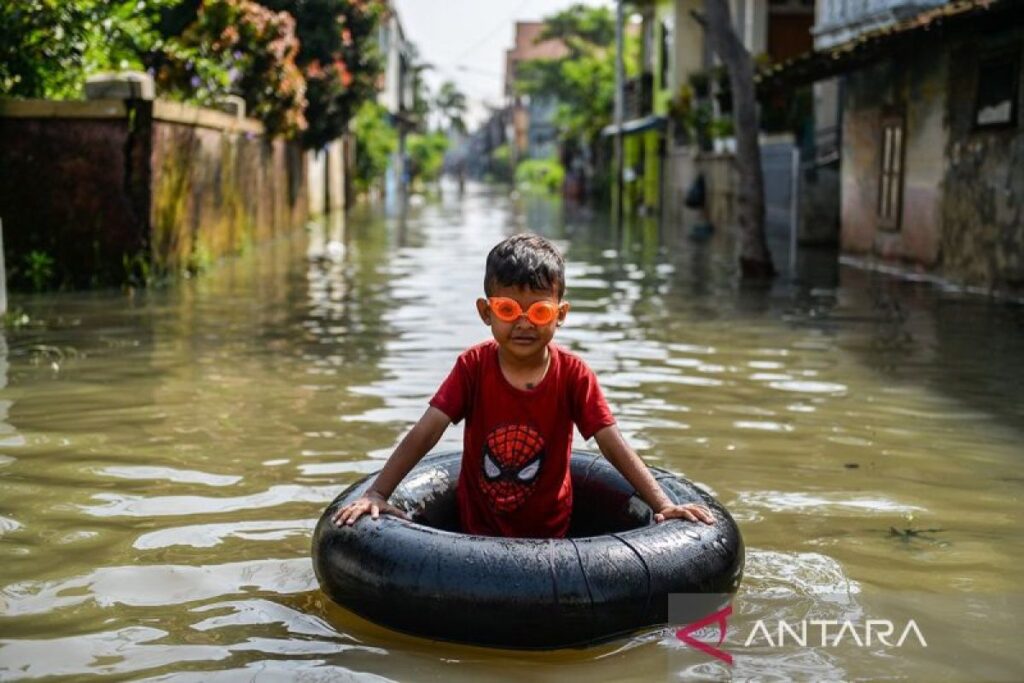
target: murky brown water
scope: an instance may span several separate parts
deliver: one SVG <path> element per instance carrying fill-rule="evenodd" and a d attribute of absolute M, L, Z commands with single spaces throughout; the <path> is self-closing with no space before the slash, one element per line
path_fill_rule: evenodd
<path fill-rule="evenodd" d="M 741 290 L 713 254 L 684 245 L 660 244 L 651 225 L 616 238 L 594 215 L 566 214 L 549 201 L 512 201 L 477 190 L 469 196 L 411 207 L 404 217 L 354 211 L 339 243 L 299 234 L 170 289 L 128 295 L 116 292 L 14 298 L 30 321 L 0 339 L 0 678 L 95 677 L 172 680 L 401 679 L 676 680 L 680 678 L 1011 680 L 1024 673 L 1018 648 L 1022 581 L 1024 499 L 1024 313 L 1017 307 L 844 268 L 840 288 Z M 712 489 L 740 522 L 749 552 L 736 618 L 748 634 L 761 598 L 789 596 L 778 614 L 792 620 L 843 595 L 844 608 L 863 615 L 885 610 L 896 595 L 934 596 L 931 605 L 900 616 L 918 618 L 930 647 L 744 648 L 742 632 L 726 639 L 736 659 L 732 669 L 658 631 L 585 652 L 519 654 L 440 644 L 385 632 L 330 605 L 316 587 L 309 556 L 310 530 L 325 504 L 345 485 L 379 467 L 463 348 L 488 334 L 474 313 L 486 250 L 505 235 L 529 227 L 553 237 L 567 250 L 572 312 L 558 339 L 583 355 L 598 373 L 626 434 L 648 461 L 684 473 Z M 979 600 L 969 616 L 950 615 L 972 595 Z M 459 447 L 462 431 L 456 427 L 439 446 Z M 937 647 L 965 630 L 970 637 L 958 647 Z M 889 528 L 939 531 L 895 536 Z"/>

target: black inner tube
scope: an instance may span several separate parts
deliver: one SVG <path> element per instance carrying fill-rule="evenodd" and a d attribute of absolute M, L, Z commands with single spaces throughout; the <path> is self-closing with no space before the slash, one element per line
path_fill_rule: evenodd
<path fill-rule="evenodd" d="M 441 453 L 428 457 L 409 473 L 390 500 L 409 514 L 413 524 L 383 515 L 379 521 L 361 520 L 351 527 L 338 528 L 329 519 L 339 507 L 358 498 L 371 484 L 372 474 L 345 490 L 326 510 L 314 532 L 313 561 L 319 582 L 331 598 L 357 614 L 390 628 L 431 638 L 498 647 L 547 648 L 586 646 L 666 622 L 669 593 L 734 593 L 742 577 L 744 543 L 730 514 L 709 493 L 667 471 L 652 468 L 651 472 L 673 504 L 700 503 L 709 506 L 717 521 L 712 525 L 676 520 L 654 525 L 652 512 L 612 465 L 595 453 L 574 452 L 571 460 L 574 506 L 569 539 L 497 538 L 456 533 L 459 529 L 455 492 L 461 461 L 460 453 Z"/>

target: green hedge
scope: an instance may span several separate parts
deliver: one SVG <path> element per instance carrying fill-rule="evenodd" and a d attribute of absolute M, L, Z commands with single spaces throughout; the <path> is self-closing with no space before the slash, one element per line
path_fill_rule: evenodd
<path fill-rule="evenodd" d="M 565 171 L 561 164 L 554 160 L 545 160 L 531 159 L 522 161 L 517 165 L 515 175 L 516 185 L 529 190 L 537 190 L 555 193 L 560 192 L 565 178 Z"/>

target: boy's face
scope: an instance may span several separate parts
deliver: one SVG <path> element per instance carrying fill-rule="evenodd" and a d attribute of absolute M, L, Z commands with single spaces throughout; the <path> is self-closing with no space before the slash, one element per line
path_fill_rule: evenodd
<path fill-rule="evenodd" d="M 559 301 L 556 290 L 534 290 L 526 287 L 493 285 L 490 297 L 504 297 L 516 301 L 524 313 L 514 322 L 506 322 L 493 313 L 486 298 L 477 299 L 478 313 L 485 324 L 490 326 L 494 337 L 501 348 L 515 357 L 524 360 L 532 358 L 539 354 L 543 357 L 543 351 L 554 335 L 556 330 L 564 321 L 569 309 L 569 302 Z M 543 301 L 550 302 L 557 306 L 559 312 L 550 323 L 538 325 L 529 320 L 525 313 L 532 304 Z"/>

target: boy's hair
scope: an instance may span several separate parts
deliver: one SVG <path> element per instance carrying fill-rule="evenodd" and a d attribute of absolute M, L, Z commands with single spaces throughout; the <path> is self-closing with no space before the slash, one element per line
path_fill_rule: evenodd
<path fill-rule="evenodd" d="M 485 293 L 490 296 L 494 286 L 518 286 L 540 291 L 555 290 L 559 301 L 563 298 L 565 290 L 564 260 L 555 247 L 547 240 L 535 234 L 523 233 L 507 238 L 495 246 L 487 255 L 484 283 Z"/>

